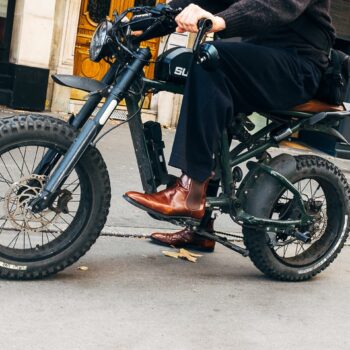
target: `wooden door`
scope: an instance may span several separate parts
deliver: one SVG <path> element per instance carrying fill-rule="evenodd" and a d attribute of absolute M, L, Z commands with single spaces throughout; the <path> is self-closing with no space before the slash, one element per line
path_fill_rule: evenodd
<path fill-rule="evenodd" d="M 112 18 L 114 10 L 117 10 L 119 13 L 129 7 L 147 5 L 152 6 L 158 3 L 164 3 L 166 0 L 82 0 L 80 15 L 77 38 L 75 50 L 74 67 L 74 75 L 100 80 L 108 70 L 109 65 L 102 60 L 98 64 L 89 60 L 89 48 L 92 36 L 98 25 L 98 23 L 106 18 Z M 153 58 L 155 58 L 159 47 L 159 39 L 155 39 L 147 42 L 143 45 L 150 47 L 152 52 Z M 71 98 L 76 99 L 81 99 L 87 94 L 73 89 Z M 147 77 L 152 78 L 154 71 L 154 65 L 145 68 L 145 73 Z"/>

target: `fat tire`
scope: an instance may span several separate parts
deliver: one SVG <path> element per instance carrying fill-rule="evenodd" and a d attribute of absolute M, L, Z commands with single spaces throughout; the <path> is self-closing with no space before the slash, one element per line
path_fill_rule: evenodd
<path fill-rule="evenodd" d="M 106 165 L 99 151 L 95 148 L 90 146 L 76 165 L 81 167 L 89 180 L 92 192 L 92 209 L 88 215 L 88 219 L 84 225 L 84 229 L 78 234 L 76 239 L 63 251 L 45 260 L 33 262 L 26 262 L 25 270 L 23 270 L 25 264 L 18 261 L 13 261 L 0 257 L 0 278 L 22 280 L 40 279 L 55 274 L 76 262 L 80 258 L 89 250 L 99 236 L 105 224 L 109 210 L 111 197 L 111 192 L 110 181 Z M 49 116 L 35 115 L 27 115 L 25 116 L 18 116 L 2 119 L 0 122 L 0 152 L 10 145 L 14 145 L 18 142 L 29 141 L 27 142 L 36 141 L 54 143 L 64 151 L 68 149 L 74 140 L 76 133 L 66 122 Z M 18 269 L 12 267 L 17 265 Z M 12 268 L 5 268 L 10 265 Z"/>
<path fill-rule="evenodd" d="M 295 156 L 296 164 L 296 177 L 306 171 L 310 174 L 310 170 L 314 174 L 321 172 L 329 174 L 329 181 L 331 181 L 339 194 L 340 208 L 343 208 L 344 223 L 342 223 L 341 228 L 337 233 L 337 238 L 329 249 L 325 255 L 327 259 L 314 262 L 309 268 L 293 267 L 284 264 L 272 253 L 265 233 L 250 227 L 243 227 L 244 242 L 249 252 L 250 258 L 256 267 L 266 275 L 276 280 L 294 282 L 308 280 L 326 269 L 335 259 L 343 247 L 349 235 L 350 201 L 350 190 L 349 185 L 344 175 L 339 168 L 332 163 L 323 158 L 315 156 Z M 254 216 L 268 217 L 268 211 L 272 209 L 273 195 L 276 200 L 276 194 L 267 193 L 260 183 L 260 189 L 255 202 L 254 208 L 251 208 Z M 329 252 L 333 252 L 328 257 Z"/>

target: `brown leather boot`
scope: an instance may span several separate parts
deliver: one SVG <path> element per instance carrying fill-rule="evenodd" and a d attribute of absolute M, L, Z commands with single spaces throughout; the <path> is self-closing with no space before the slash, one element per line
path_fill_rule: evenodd
<path fill-rule="evenodd" d="M 215 247 L 215 241 L 208 239 L 202 237 L 198 235 L 190 229 L 186 228 L 176 233 L 152 233 L 151 238 L 155 243 L 164 245 L 173 246 L 177 248 L 188 248 L 196 250 L 204 251 L 209 252 L 213 252 Z M 213 232 L 213 224 L 214 220 L 212 219 L 208 224 L 206 230 L 209 232 Z"/>
<path fill-rule="evenodd" d="M 190 178 L 184 174 L 177 180 L 176 184 L 160 192 L 152 194 L 146 194 L 135 192 L 129 192 L 124 195 L 124 198 L 132 204 L 146 211 L 157 215 L 176 218 L 193 218 L 199 221 L 205 215 L 206 191 L 210 178 L 204 182 L 200 183 Z"/>

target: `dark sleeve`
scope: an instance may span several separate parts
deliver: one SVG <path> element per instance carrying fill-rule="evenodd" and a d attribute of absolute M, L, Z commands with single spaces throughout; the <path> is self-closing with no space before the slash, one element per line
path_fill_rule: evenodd
<path fill-rule="evenodd" d="M 226 25 L 226 29 L 220 33 L 220 36 L 224 37 L 236 37 L 253 36 L 262 32 L 274 29 L 292 22 L 298 18 L 306 9 L 313 0 L 240 0 L 224 10 L 215 14 L 218 16 L 224 18 Z"/>
<path fill-rule="evenodd" d="M 227 4 L 226 6 L 221 3 L 222 2 L 218 3 L 214 0 L 174 0 L 169 3 L 169 4 L 172 8 L 176 9 L 177 8 L 181 8 L 183 9 L 192 3 L 197 5 L 204 9 L 205 10 L 214 14 L 218 12 L 223 11 L 226 7 L 227 9 Z"/>

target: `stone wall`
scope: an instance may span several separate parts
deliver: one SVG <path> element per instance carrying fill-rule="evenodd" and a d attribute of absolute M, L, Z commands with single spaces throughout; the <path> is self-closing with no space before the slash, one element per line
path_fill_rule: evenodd
<path fill-rule="evenodd" d="M 51 47 L 53 32 L 56 0 L 17 0 L 16 5 L 12 38 L 10 56 L 10 62 L 15 64 L 40 68 L 48 68 L 51 55 Z"/>

